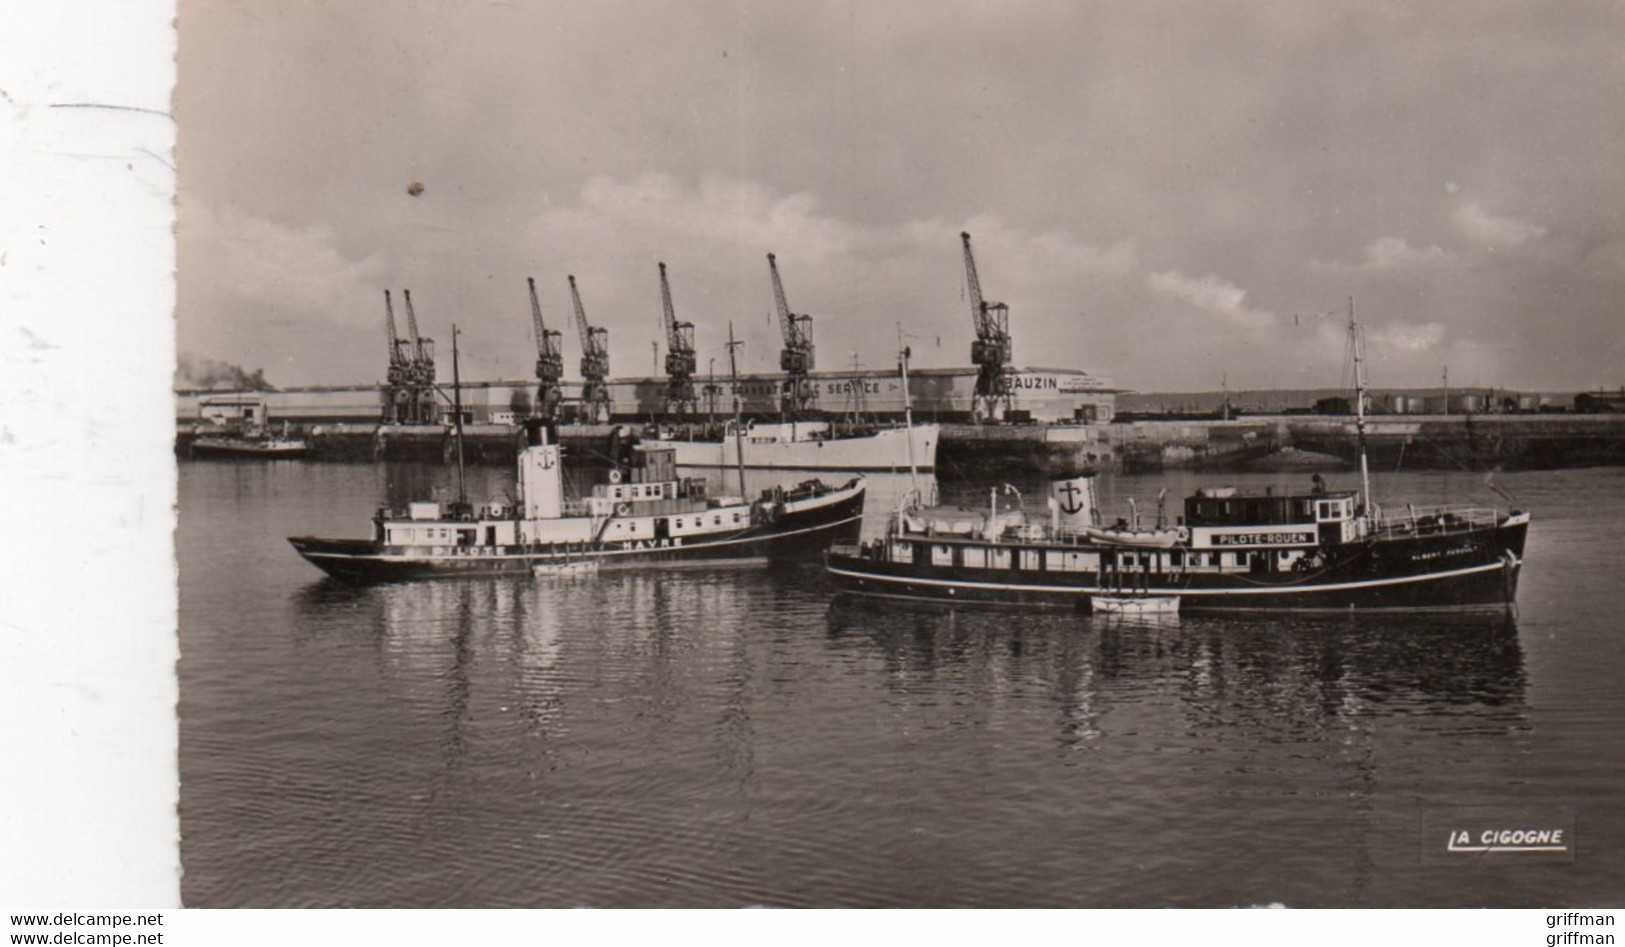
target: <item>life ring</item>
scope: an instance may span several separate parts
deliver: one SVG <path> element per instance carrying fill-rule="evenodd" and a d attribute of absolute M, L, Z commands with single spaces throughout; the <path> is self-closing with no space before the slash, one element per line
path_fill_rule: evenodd
<path fill-rule="evenodd" d="M 1188 527 L 1184 526 L 1179 526 L 1176 530 L 1176 539 L 1181 542 L 1187 542 L 1190 538 L 1190 531 Z"/>
<path fill-rule="evenodd" d="M 622 480 L 622 472 L 617 468 L 612 468 L 608 474 L 608 482 L 612 484 L 619 484 Z"/>
<path fill-rule="evenodd" d="M 625 502 L 616 504 L 614 511 L 616 516 L 625 516 L 631 512 L 631 507 L 629 503 L 623 503 Z"/>

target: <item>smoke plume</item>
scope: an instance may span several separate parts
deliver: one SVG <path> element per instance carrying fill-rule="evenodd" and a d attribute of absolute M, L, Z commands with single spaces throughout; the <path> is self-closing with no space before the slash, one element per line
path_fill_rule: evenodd
<path fill-rule="evenodd" d="M 240 389 L 268 391 L 277 389 L 265 379 L 263 369 L 256 369 L 251 372 L 237 365 L 213 359 L 200 359 L 183 354 L 178 359 L 175 384 L 177 388 L 187 388 L 211 390 L 236 390 Z"/>

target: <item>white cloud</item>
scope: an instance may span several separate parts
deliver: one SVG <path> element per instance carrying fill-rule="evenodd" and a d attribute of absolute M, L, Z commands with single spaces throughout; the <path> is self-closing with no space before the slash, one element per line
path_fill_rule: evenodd
<path fill-rule="evenodd" d="M 1513 248 L 1545 235 L 1546 228 L 1535 224 L 1510 218 L 1493 216 L 1473 201 L 1459 206 L 1455 214 L 1455 221 L 1463 233 L 1476 244 L 1493 249 Z"/>
<path fill-rule="evenodd" d="M 1418 266 L 1446 261 L 1449 257 L 1444 250 L 1435 244 L 1425 249 L 1412 248 L 1403 237 L 1387 236 L 1374 241 L 1365 248 L 1363 266 L 1378 269 L 1392 269 Z"/>
<path fill-rule="evenodd" d="M 333 228 L 324 225 L 298 229 L 228 208 L 218 210 L 202 204 L 183 207 L 183 227 L 189 244 L 212 248 L 212 259 L 207 271 L 193 270 L 192 283 L 208 288 L 202 295 L 218 305 L 241 300 L 243 310 L 270 309 L 316 317 L 350 325 L 381 324 L 381 305 L 374 298 L 383 287 L 383 264 L 377 253 L 356 260 L 339 250 Z M 354 303 L 364 299 L 372 303 L 358 308 Z M 221 313 L 216 317 L 229 319 L 235 313 Z"/>
<path fill-rule="evenodd" d="M 758 182 L 707 174 L 692 188 L 669 174 L 648 173 L 624 183 L 607 176 L 595 177 L 584 186 L 580 201 L 586 213 L 663 232 L 705 237 L 752 249 L 794 246 L 805 259 L 816 262 L 848 250 L 863 237 L 861 230 L 831 217 L 820 215 L 814 195 L 803 193 L 780 195 Z"/>
<path fill-rule="evenodd" d="M 921 367 L 964 363 L 972 325 L 965 299 L 960 231 L 972 233 L 979 274 L 987 297 L 1010 303 L 1019 359 L 1054 360 L 1056 345 L 1083 346 L 1075 319 L 1103 287 L 1138 271 L 1138 250 L 1132 237 L 1096 246 L 1062 229 L 1024 230 L 987 214 L 962 221 L 939 218 L 872 223 L 830 213 L 811 194 L 782 192 L 760 182 L 711 174 L 693 180 L 661 172 L 620 179 L 602 175 L 585 184 L 578 200 L 535 217 L 520 243 L 545 250 L 539 266 L 577 274 L 591 315 L 609 326 L 616 364 L 650 365 L 651 309 L 657 313 L 652 261 L 668 262 L 678 317 L 696 322 L 701 349 L 725 335 L 729 318 L 744 341 L 742 371 L 776 367 L 778 346 L 764 254 L 776 252 L 791 306 L 815 316 L 823 367 L 850 363 L 850 351 L 860 351 L 866 362 L 890 360 L 899 321 L 906 336 L 932 340 L 916 350 Z M 544 310 L 561 308 L 544 298 Z"/>
<path fill-rule="evenodd" d="M 1618 280 L 1625 277 L 1625 242 L 1616 241 L 1595 247 L 1586 254 L 1583 263 L 1584 272 L 1605 279 Z"/>
<path fill-rule="evenodd" d="M 1180 300 L 1199 309 L 1219 316 L 1237 326 L 1249 328 L 1261 328 L 1274 325 L 1279 321 L 1273 313 L 1248 307 L 1245 303 L 1246 291 L 1214 275 L 1208 275 L 1198 279 L 1188 278 L 1176 270 L 1149 274 L 1146 281 L 1148 287 L 1155 292 Z"/>
<path fill-rule="evenodd" d="M 1438 349 L 1448 333 L 1447 327 L 1439 322 L 1414 323 L 1403 320 L 1394 320 L 1369 335 L 1370 340 L 1377 345 L 1409 352 L 1423 352 Z"/>

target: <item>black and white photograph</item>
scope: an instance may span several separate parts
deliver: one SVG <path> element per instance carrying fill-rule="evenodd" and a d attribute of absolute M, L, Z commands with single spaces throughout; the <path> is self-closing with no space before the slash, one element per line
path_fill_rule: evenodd
<path fill-rule="evenodd" d="M 174 117 L 173 421 L 155 432 L 174 461 L 175 818 L 179 900 L 191 908 L 1593 908 L 1618 906 L 1625 869 L 1625 698 L 1616 540 L 1625 535 L 1625 6 L 1609 2 L 1151 2 L 750 0 L 480 2 L 180 0 L 173 101 L 127 101 Z"/>

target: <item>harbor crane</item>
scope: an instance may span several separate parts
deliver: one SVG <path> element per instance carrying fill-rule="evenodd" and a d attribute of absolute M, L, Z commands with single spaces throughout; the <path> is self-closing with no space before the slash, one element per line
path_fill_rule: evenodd
<path fill-rule="evenodd" d="M 388 370 L 383 412 L 383 423 L 390 424 L 406 423 L 410 412 L 412 363 L 415 356 L 411 342 L 398 336 L 390 290 L 384 290 L 386 305 L 386 325 L 388 349 Z"/>
<path fill-rule="evenodd" d="M 576 324 L 583 348 L 580 368 L 584 381 L 580 405 L 580 418 L 587 423 L 606 423 L 611 415 L 611 402 L 607 382 L 609 370 L 608 333 L 607 328 L 590 326 L 587 320 L 574 275 L 568 277 L 574 309 Z"/>
<path fill-rule="evenodd" d="M 694 325 L 688 322 L 679 322 L 676 318 L 669 285 L 665 262 L 659 262 L 659 269 L 664 321 L 668 350 L 665 360 L 665 368 L 668 379 L 665 400 L 665 414 L 684 416 L 697 413 L 698 405 L 693 379 L 697 366 L 694 344 Z"/>
<path fill-rule="evenodd" d="M 420 336 L 409 290 L 402 290 L 407 319 L 407 336 L 398 335 L 390 291 L 385 290 L 386 324 L 389 360 L 383 417 L 385 424 L 434 424 L 436 406 L 434 348 L 433 340 Z"/>
<path fill-rule="evenodd" d="M 557 421 L 562 400 L 561 382 L 563 375 L 562 335 L 560 331 L 546 328 L 536 292 L 534 278 L 527 277 L 537 350 L 538 354 L 535 369 L 538 385 L 536 408 L 534 416 L 549 421 Z"/>
<path fill-rule="evenodd" d="M 1008 306 L 1001 302 L 988 302 L 983 297 L 972 252 L 970 234 L 961 232 L 968 292 L 976 334 L 971 351 L 972 362 L 979 368 L 972 401 L 972 415 L 979 419 L 992 419 L 1008 412 L 1013 402 L 1005 367 L 1012 360 L 1012 345 L 1008 321 Z"/>
<path fill-rule="evenodd" d="M 811 315 L 793 313 L 789 308 L 773 252 L 767 255 L 778 318 L 784 344 L 780 357 L 780 366 L 787 376 L 780 390 L 780 413 L 793 418 L 817 406 L 817 389 L 808 376 L 815 365 L 815 350 L 812 331 L 812 319 Z"/>

